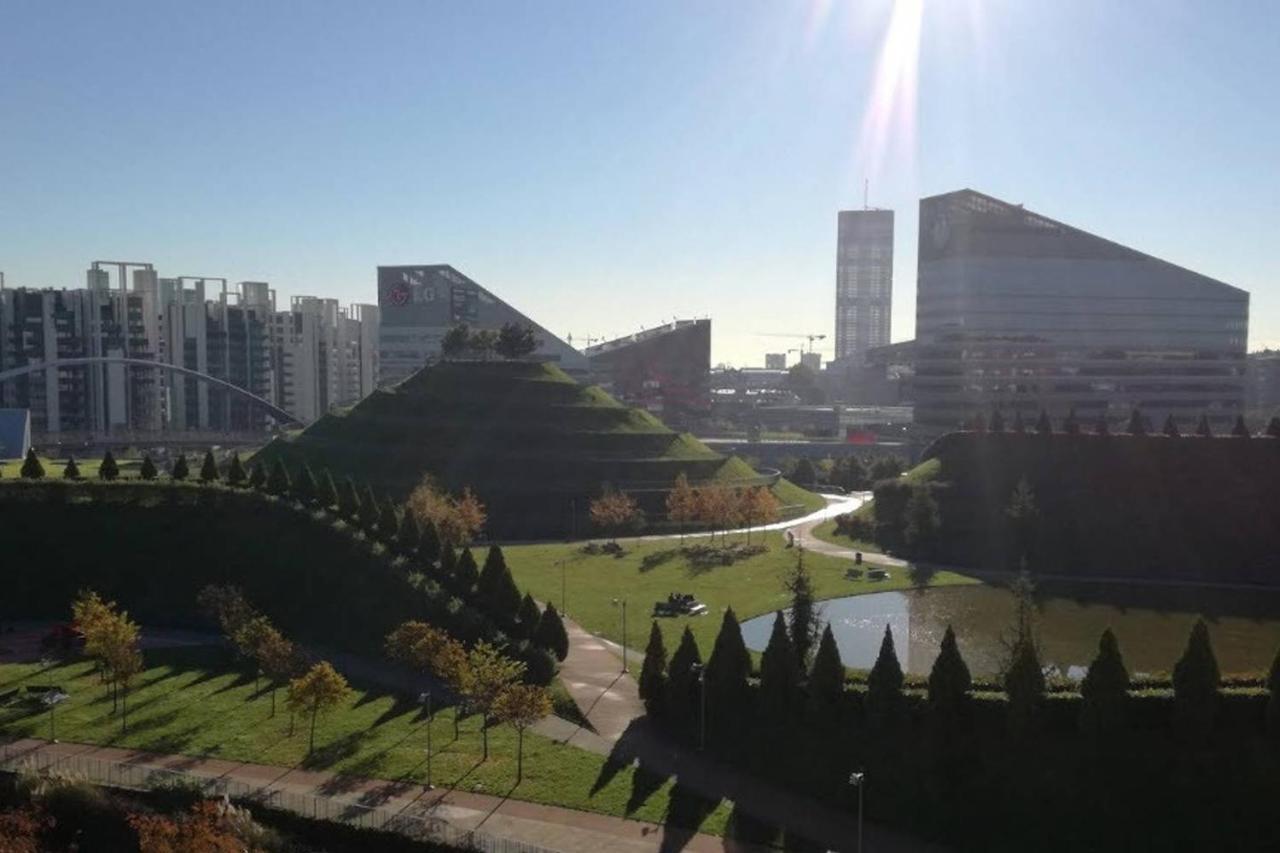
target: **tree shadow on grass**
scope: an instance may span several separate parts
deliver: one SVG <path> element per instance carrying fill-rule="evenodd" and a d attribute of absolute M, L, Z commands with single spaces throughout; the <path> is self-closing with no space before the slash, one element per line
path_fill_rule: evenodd
<path fill-rule="evenodd" d="M 730 815 L 726 836 L 740 842 L 767 847 L 775 847 L 781 838 L 781 831 L 775 826 L 761 820 L 743 811 L 740 806 L 735 803 Z"/>
<path fill-rule="evenodd" d="M 302 760 L 301 767 L 308 770 L 319 770 L 328 769 L 339 762 L 358 754 L 363 743 L 371 734 L 366 730 L 349 733 L 327 743 L 319 745 Z"/>
<path fill-rule="evenodd" d="M 680 549 L 676 548 L 668 548 L 660 550 L 653 551 L 645 555 L 640 564 L 640 570 L 642 573 L 651 571 L 671 561 L 680 555 Z"/>
<path fill-rule="evenodd" d="M 672 853 L 683 850 L 693 838 L 704 820 L 718 806 L 719 801 L 706 798 L 677 781 L 671 792 L 667 813 L 664 820 L 662 841 L 659 849 L 664 853 Z"/>
<path fill-rule="evenodd" d="M 629 815 L 634 814 L 655 793 L 666 783 L 669 777 L 664 776 L 642 767 L 637 767 L 632 777 L 632 787 L 625 808 L 625 813 Z"/>

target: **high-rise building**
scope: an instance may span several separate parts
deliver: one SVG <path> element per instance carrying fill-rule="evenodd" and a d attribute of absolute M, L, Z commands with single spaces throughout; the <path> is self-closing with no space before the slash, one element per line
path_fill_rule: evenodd
<path fill-rule="evenodd" d="M 836 269 L 836 306 L 835 355 L 837 359 L 861 358 L 868 348 L 887 345 L 890 339 L 893 260 L 894 212 L 889 210 L 868 209 L 839 212 Z"/>
<path fill-rule="evenodd" d="M 1229 425 L 1243 409 L 1249 293 L 981 193 L 963 190 L 921 200 L 920 215 L 915 386 L 917 424 L 938 430 L 953 429 L 978 414 L 1001 408 L 1007 421 L 1017 413 L 1033 420 L 1043 408 L 1057 424 L 1072 411 L 1086 426 L 1102 417 L 1113 423 L 1125 423 L 1135 407 L 1158 429 L 1170 414 L 1186 430 L 1205 413 L 1218 427 Z"/>
<path fill-rule="evenodd" d="M 377 269 L 380 322 L 380 384 L 390 384 L 404 379 L 440 355 L 443 338 L 450 328 L 460 322 L 477 329 L 497 330 L 507 322 L 533 327 L 540 344 L 535 355 L 557 364 L 572 375 L 585 376 L 588 368 L 584 355 L 449 265 L 425 265 L 421 266 L 381 266 Z"/>
<path fill-rule="evenodd" d="M 765 369 L 778 370 L 786 369 L 786 353 L 767 353 L 765 356 Z"/>

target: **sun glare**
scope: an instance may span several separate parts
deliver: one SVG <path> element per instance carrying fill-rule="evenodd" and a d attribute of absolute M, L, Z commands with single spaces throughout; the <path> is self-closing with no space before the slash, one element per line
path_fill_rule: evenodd
<path fill-rule="evenodd" d="M 892 148 L 911 157 L 915 145 L 918 65 L 924 6 L 924 0 L 895 0 L 878 59 L 869 97 L 863 113 L 857 158 L 865 174 L 873 175 L 878 172 Z"/>

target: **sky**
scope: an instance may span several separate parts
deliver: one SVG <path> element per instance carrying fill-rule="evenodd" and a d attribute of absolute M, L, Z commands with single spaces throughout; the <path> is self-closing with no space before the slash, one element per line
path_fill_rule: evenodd
<path fill-rule="evenodd" d="M 562 337 L 614 337 L 678 317 L 713 318 L 713 362 L 759 366 L 765 353 L 803 345 L 802 334 L 827 334 L 815 347 L 830 352 L 833 342 L 836 212 L 869 203 L 896 211 L 893 340 L 913 337 L 918 198 L 968 186 L 1251 291 L 1250 348 L 1280 345 L 1280 9 L 1273 0 L 1057 0 L 782 0 L 374 2 L 82 2 L 0 0 L 0 266 L 8 286 L 78 287 L 92 259 L 150 260 L 163 276 L 194 275 L 270 281 L 283 301 L 301 293 L 373 303 L 378 264 L 450 263 Z"/>

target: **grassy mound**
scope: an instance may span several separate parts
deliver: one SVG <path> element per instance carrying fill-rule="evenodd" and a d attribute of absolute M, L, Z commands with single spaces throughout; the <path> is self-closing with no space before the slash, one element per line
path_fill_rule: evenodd
<path fill-rule="evenodd" d="M 649 514 L 661 513 L 662 499 L 680 472 L 692 481 L 746 486 L 767 482 L 739 460 L 722 456 L 691 436 L 672 431 L 647 412 L 626 407 L 597 387 L 581 385 L 554 365 L 522 362 L 447 362 L 428 367 L 393 388 L 379 389 L 349 410 L 327 415 L 306 429 L 273 441 L 254 458 L 268 465 L 280 458 L 291 470 L 306 461 L 315 469 L 328 468 L 337 476 L 351 476 L 397 498 L 404 498 L 427 473 L 453 491 L 469 485 L 490 507 L 490 532 L 502 536 L 560 535 L 573 529 L 585 532 L 587 502 L 608 484 L 633 494 Z"/>

